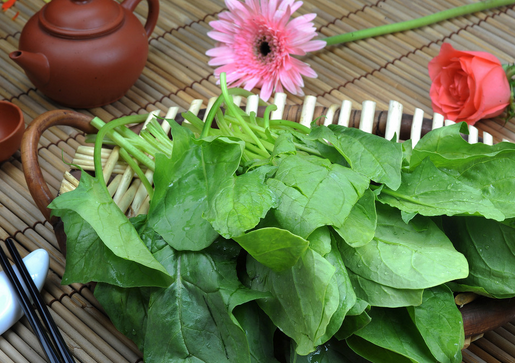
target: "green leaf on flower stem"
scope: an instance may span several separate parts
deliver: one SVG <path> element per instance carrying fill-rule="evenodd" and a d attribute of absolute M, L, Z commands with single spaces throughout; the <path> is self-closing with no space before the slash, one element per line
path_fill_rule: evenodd
<path fill-rule="evenodd" d="M 400 362 L 429 363 L 436 363 L 437 361 L 430 351 L 405 308 L 390 309 L 386 308 L 372 308 L 369 313 L 371 318 L 371 322 L 363 328 L 359 330 L 347 340 L 350 347 L 357 353 L 375 363 L 396 363 Z"/>
<path fill-rule="evenodd" d="M 310 137 L 327 140 L 330 143 L 343 155 L 350 165 L 352 169 L 366 176 L 370 179 L 378 183 L 382 183 L 394 190 L 400 185 L 401 179 L 400 173 L 402 162 L 402 147 L 400 143 L 390 141 L 376 135 L 367 133 L 355 128 L 349 128 L 338 125 L 330 125 L 330 127 L 320 126 L 312 130 Z"/>
<path fill-rule="evenodd" d="M 93 256 L 89 247 L 95 248 L 95 242 L 104 243 L 107 256 L 106 261 L 119 259 L 131 261 L 142 266 L 137 268 L 146 271 L 156 278 L 156 286 L 166 285 L 170 281 L 170 277 L 164 268 L 152 255 L 145 246 L 131 223 L 115 203 L 107 191 L 105 186 L 97 179 L 83 172 L 78 186 L 75 190 L 62 194 L 53 200 L 48 208 L 73 211 L 92 227 L 100 240 L 86 243 L 90 244 L 77 246 L 89 255 L 76 256 L 79 258 L 71 261 L 77 267 L 81 267 L 80 258 L 85 259 L 90 258 L 96 262 L 101 256 Z M 78 238 L 81 232 L 80 227 L 84 224 L 72 215 L 70 221 L 71 225 L 67 227 L 70 235 Z M 113 281 L 115 271 L 110 271 L 111 282 L 122 286 L 131 285 L 131 276 L 126 279 L 121 278 L 119 282 Z M 54 213 L 64 216 L 64 211 L 54 211 Z M 104 248 L 100 245 L 96 253 Z M 101 279 L 96 281 L 106 281 L 105 276 Z M 74 248 L 71 242 L 69 250 Z M 84 271 L 85 275 L 93 273 Z M 83 241 L 75 240 L 75 244 Z M 96 266 L 92 263 L 90 267 Z"/>
<path fill-rule="evenodd" d="M 479 217 L 444 218 L 444 228 L 458 251 L 464 254 L 469 263 L 470 273 L 467 277 L 456 282 L 460 284 L 479 288 L 488 294 L 497 298 L 510 298 L 515 296 L 515 244 L 515 228 L 505 224 Z"/>
<path fill-rule="evenodd" d="M 421 289 L 439 285 L 446 282 L 468 276 L 468 263 L 464 256 L 455 249 L 449 239 L 431 220 L 421 216 L 414 217 L 414 221 L 423 219 L 427 228 L 421 230 L 413 226 L 413 222 L 407 224 L 401 219 L 400 211 L 385 205 L 377 203 L 378 222 L 376 232 L 372 241 L 361 247 L 353 248 L 344 243 L 340 243 L 340 248 L 345 265 L 356 274 L 367 279 L 381 284 L 399 289 Z"/>
<path fill-rule="evenodd" d="M 359 247 L 364 245 L 371 241 L 375 233 L 377 222 L 377 216 L 375 204 L 375 193 L 368 188 L 363 195 L 353 207 L 349 215 L 341 227 L 334 227 L 334 228 L 347 244 L 353 247 Z"/>
<path fill-rule="evenodd" d="M 348 274 L 352 282 L 356 295 L 360 298 L 368 302 L 371 306 L 392 308 L 399 307 L 420 305 L 422 302 L 423 289 L 398 289 L 383 285 L 371 280 L 362 277 L 349 270 Z"/>
<path fill-rule="evenodd" d="M 221 182 L 208 196 L 208 209 L 203 217 L 210 222 L 215 230 L 225 238 L 231 238 L 241 236 L 248 230 L 254 228 L 265 215 L 271 207 L 275 206 L 276 202 L 276 196 L 264 182 L 265 174 L 273 167 L 269 166 L 264 166 L 250 172 L 237 176 L 230 176 Z"/>
<path fill-rule="evenodd" d="M 430 350 L 439 363 L 461 363 L 462 359 L 461 348 L 462 350 L 464 342 L 463 319 L 461 313 L 456 305 L 453 294 L 449 288 L 444 285 L 424 290 L 423 301 L 421 305 L 413 307 L 408 307 L 408 311 L 422 336 Z"/>
<path fill-rule="evenodd" d="M 315 350 L 318 345 L 325 342 L 320 341 L 324 335 L 333 315 L 340 304 L 338 281 L 335 277 L 335 269 L 332 264 L 309 248 L 292 268 L 279 272 L 275 272 L 250 257 L 247 261 L 247 271 L 251 280 L 251 288 L 257 291 L 270 292 L 272 297 L 256 301 L 267 314 L 277 327 L 296 342 L 298 354 L 305 355 Z"/>
<path fill-rule="evenodd" d="M 276 209 L 270 210 L 276 220 L 282 228 L 288 229 L 293 233 L 306 238 L 317 228 L 326 225 L 342 226 L 354 205 L 367 189 L 369 183 L 368 179 L 350 169 L 313 156 L 292 155 L 286 157 L 281 160 L 277 171 L 274 177 L 267 180 L 267 184 L 278 197 L 278 205 Z"/>
<path fill-rule="evenodd" d="M 156 184 L 156 195 L 161 198 L 153 198 L 148 216 L 150 225 L 173 247 L 178 250 L 189 250 L 196 251 L 204 249 L 214 241 L 218 234 L 209 222 L 202 217 L 210 210 L 206 196 L 211 195 L 229 178 L 233 176 L 239 165 L 243 150 L 243 142 L 234 141 L 224 137 L 201 140 L 193 139 L 191 143 L 174 144 L 174 148 L 171 159 L 163 158 L 156 159 L 156 170 L 165 170 L 163 177 L 158 176 L 159 184 Z M 181 146 L 188 147 L 188 150 L 181 150 Z"/>
<path fill-rule="evenodd" d="M 402 172 L 402 185 L 394 191 L 384 187 L 378 197 L 379 201 L 386 203 L 409 214 L 416 213 L 427 216 L 468 214 L 473 215 L 483 215 L 488 218 L 502 220 L 506 217 L 479 188 L 467 184 L 457 177 L 448 174 L 435 167 L 428 157 L 422 161 L 420 165 L 411 172 Z"/>
<path fill-rule="evenodd" d="M 295 265 L 298 260 L 305 252 L 309 246 L 309 242 L 303 238 L 293 234 L 287 230 L 271 227 L 267 228 L 262 228 L 254 230 L 233 239 L 241 245 L 247 252 L 259 262 L 277 272 L 290 268 Z"/>

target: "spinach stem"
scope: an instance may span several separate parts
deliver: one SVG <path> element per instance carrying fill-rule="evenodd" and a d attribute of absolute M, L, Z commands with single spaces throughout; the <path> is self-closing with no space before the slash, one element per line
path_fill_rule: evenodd
<path fill-rule="evenodd" d="M 243 120 L 237 110 L 235 105 L 232 100 L 228 92 L 226 80 L 226 74 L 221 72 L 220 79 L 221 87 L 223 96 L 225 100 L 226 106 L 232 115 L 242 122 L 238 125 L 242 127 L 244 132 L 251 136 L 254 141 L 258 147 L 262 150 L 269 156 L 268 152 L 259 139 L 250 128 L 248 123 Z"/>
<path fill-rule="evenodd" d="M 155 164 L 153 160 L 149 158 L 146 154 L 133 145 L 130 141 L 125 138 L 119 133 L 114 130 L 115 127 L 121 126 L 127 123 L 132 123 L 132 121 L 122 118 L 105 123 L 96 116 L 90 123 L 95 127 L 99 129 L 96 140 L 100 139 L 102 141 L 106 133 L 116 144 L 122 148 L 124 148 L 142 164 L 153 171 L 155 170 Z M 100 133 L 104 127 L 106 131 Z M 100 156 L 100 148 L 98 152 Z M 139 139 L 143 140 L 138 136 Z M 96 142 L 95 145 L 96 148 Z"/>
<path fill-rule="evenodd" d="M 120 156 L 126 161 L 133 171 L 135 171 L 138 176 L 146 189 L 151 200 L 154 192 L 152 187 L 145 174 L 134 160 L 128 153 L 125 149 L 121 148 L 120 149 Z"/>

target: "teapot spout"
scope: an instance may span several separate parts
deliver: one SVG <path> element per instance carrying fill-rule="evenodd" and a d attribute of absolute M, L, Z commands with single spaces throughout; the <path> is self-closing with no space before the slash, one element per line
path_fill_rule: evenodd
<path fill-rule="evenodd" d="M 17 50 L 10 53 L 8 56 L 24 70 L 28 77 L 36 86 L 40 86 L 44 85 L 48 83 L 50 79 L 50 68 L 47 57 L 41 53 L 34 53 L 26 51 Z"/>

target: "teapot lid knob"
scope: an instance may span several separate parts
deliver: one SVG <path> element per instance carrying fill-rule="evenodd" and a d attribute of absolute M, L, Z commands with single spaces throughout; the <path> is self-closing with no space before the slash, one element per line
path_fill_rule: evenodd
<path fill-rule="evenodd" d="M 124 11 L 120 4 L 113 0 L 53 0 L 42 8 L 39 14 L 39 21 L 42 27 L 49 33 L 56 36 L 65 38 L 78 39 L 97 37 L 108 34 L 118 29 L 122 25 L 124 17 Z"/>

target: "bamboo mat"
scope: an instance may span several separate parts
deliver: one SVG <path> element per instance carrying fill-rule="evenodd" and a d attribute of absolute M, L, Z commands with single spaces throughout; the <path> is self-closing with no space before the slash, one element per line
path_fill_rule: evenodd
<path fill-rule="evenodd" d="M 328 106 L 348 99 L 357 110 L 365 100 L 376 101 L 376 110 L 387 110 L 390 99 L 403 103 L 405 113 L 412 113 L 417 107 L 432 117 L 429 95 L 430 82 L 427 71 L 427 62 L 438 54 L 441 42 L 450 42 L 456 49 L 489 51 L 505 63 L 515 62 L 515 6 L 510 6 L 458 18 L 420 29 L 332 47 L 306 56 L 302 60 L 310 64 L 318 74 L 318 78 L 305 80 L 305 93 L 316 97 L 319 105 Z M 142 362 L 141 354 L 132 342 L 116 331 L 104 314 L 88 286 L 78 284 L 67 286 L 60 285 L 65 261 L 58 249 L 52 228 L 35 206 L 25 184 L 19 151 L 10 160 L 0 165 L 0 240 L 12 236 L 18 243 L 22 256 L 37 248 L 46 248 L 51 256 L 50 271 L 42 294 L 78 362 Z M 147 64 L 139 80 L 123 98 L 108 106 L 78 111 L 107 121 L 121 116 L 158 110 L 165 111 L 175 105 L 185 110 L 194 99 L 201 99 L 206 107 L 208 99 L 220 93 L 205 52 L 215 44 L 206 34 L 210 29 L 209 24 L 225 7 L 222 0 L 162 0 L 158 25 L 149 40 L 150 49 Z M 296 15 L 317 12 L 315 24 L 322 37 L 415 18 L 470 2 L 466 0 L 306 0 Z M 18 0 L 12 9 L 0 13 L 0 98 L 13 102 L 23 110 L 26 124 L 45 111 L 64 108 L 47 98 L 30 83 L 21 69 L 9 59 L 8 54 L 17 49 L 20 33 L 27 20 L 45 4 L 42 0 Z M 56 193 L 67 167 L 62 160 L 70 162 L 78 146 L 83 144 L 84 136 L 69 127 L 54 127 L 44 133 L 40 141 L 40 162 L 51 190 Z M 515 324 L 509 323 L 474 342 L 464 352 L 464 362 L 515 362 Z M 0 337 L 0 363 L 44 363 L 43 354 L 25 318 Z M 515 123 L 498 119 L 479 122 L 476 127 L 493 135 L 495 143 L 504 139 L 515 140 Z M 136 8 L 137 15 L 143 20 L 146 14 L 146 2 Z M 288 104 L 302 104 L 303 97 L 288 95 Z"/>

